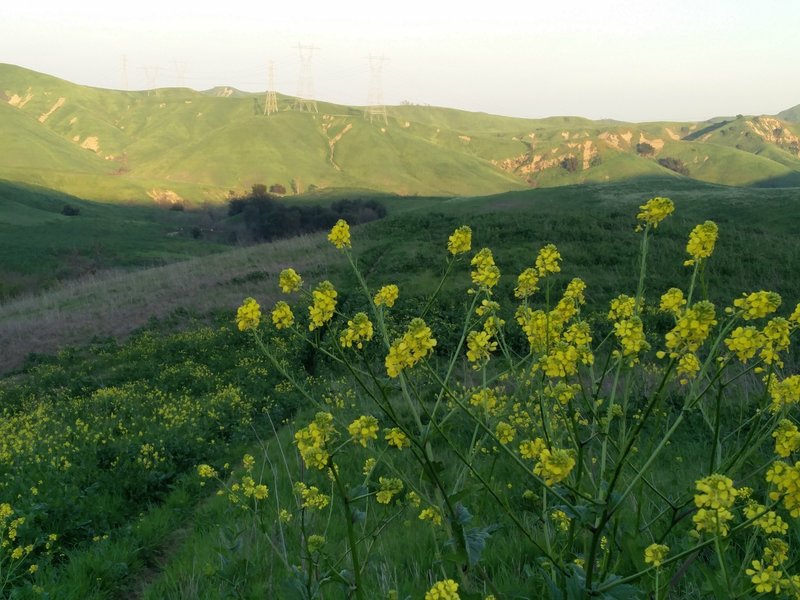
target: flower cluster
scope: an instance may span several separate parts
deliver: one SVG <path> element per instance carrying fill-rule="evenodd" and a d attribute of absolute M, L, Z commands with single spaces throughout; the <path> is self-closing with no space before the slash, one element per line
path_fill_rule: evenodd
<path fill-rule="evenodd" d="M 337 292 L 334 287 L 329 281 L 325 280 L 320 283 L 314 290 L 312 294 L 313 303 L 309 308 L 309 315 L 310 319 L 309 326 L 309 330 L 312 331 L 323 326 L 332 319 L 336 306 Z"/>
<path fill-rule="evenodd" d="M 365 448 L 368 441 L 377 439 L 377 433 L 379 428 L 377 419 L 369 415 L 361 416 L 354 420 L 348 427 L 348 431 L 354 443 L 359 443 Z"/>
<path fill-rule="evenodd" d="M 318 412 L 313 421 L 304 428 L 297 431 L 294 436 L 296 444 L 306 466 L 310 468 L 323 469 L 327 466 L 330 456 L 328 450 L 328 443 L 336 437 L 336 432 L 333 421 L 333 414 L 326 412 Z"/>
<path fill-rule="evenodd" d="M 539 276 L 537 270 L 532 267 L 528 267 L 518 276 L 517 285 L 514 291 L 515 297 L 521 299 L 526 299 L 538 291 Z"/>
<path fill-rule="evenodd" d="M 399 494 L 403 489 L 403 483 L 401 479 L 393 478 L 379 477 L 379 489 L 376 495 L 377 502 L 381 504 L 389 504 L 395 495 Z"/>
<path fill-rule="evenodd" d="M 657 228 L 660 222 L 674 212 L 674 204 L 669 198 L 663 197 L 655 197 L 639 207 L 640 211 L 637 215 L 637 219 L 647 226 Z"/>
<path fill-rule="evenodd" d="M 393 284 L 389 284 L 382 287 L 376 294 L 374 298 L 374 304 L 378 306 L 384 305 L 390 309 L 395 303 L 399 295 L 399 290 L 397 285 Z"/>
<path fill-rule="evenodd" d="M 277 329 L 285 329 L 291 327 L 294 322 L 294 316 L 291 309 L 287 303 L 283 301 L 278 301 L 273 309 L 271 316 L 273 324 Z"/>
<path fill-rule="evenodd" d="M 490 358 L 490 353 L 497 349 L 497 342 L 493 340 L 491 334 L 486 331 L 470 331 L 467 337 L 467 358 L 473 365 L 473 369 L 477 369 L 486 364 Z"/>
<path fill-rule="evenodd" d="M 348 223 L 340 218 L 332 228 L 328 236 L 328 240 L 338 249 L 351 248 L 350 231 Z"/>
<path fill-rule="evenodd" d="M 387 374 L 391 377 L 396 377 L 405 369 L 412 367 L 432 353 L 437 341 L 433 337 L 430 329 L 421 318 L 415 318 L 411 322 L 403 336 L 393 342 L 385 359 Z"/>
<path fill-rule="evenodd" d="M 762 291 L 744 294 L 742 298 L 738 298 L 733 301 L 735 309 L 728 309 L 728 312 L 734 312 L 737 308 L 738 312 L 744 320 L 749 320 L 762 318 L 774 312 L 780 307 L 782 300 L 779 294 L 762 290 Z"/>
<path fill-rule="evenodd" d="M 715 473 L 697 481 L 696 488 L 698 492 L 693 498 L 698 510 L 693 516 L 696 532 L 699 533 L 705 530 L 714 535 L 726 536 L 729 529 L 729 523 L 733 518 L 733 514 L 730 510 L 739 495 L 731 479 L 723 475 Z"/>
<path fill-rule="evenodd" d="M 643 323 L 640 317 L 633 316 L 629 318 L 625 318 L 614 323 L 614 333 L 619 343 L 620 348 L 614 351 L 614 357 L 624 359 L 630 367 L 639 362 L 639 355 L 651 347 L 646 340 Z"/>
<path fill-rule="evenodd" d="M 296 482 L 293 487 L 295 493 L 300 499 L 302 507 L 320 510 L 324 509 L 330 503 L 330 496 L 324 494 L 315 486 L 308 486 L 302 482 Z"/>
<path fill-rule="evenodd" d="M 664 561 L 669 551 L 669 546 L 662 544 L 653 543 L 646 548 L 644 552 L 644 559 L 646 564 L 651 564 L 655 567 L 659 567 Z"/>
<path fill-rule="evenodd" d="M 483 248 L 472 258 L 471 264 L 474 268 L 471 274 L 472 281 L 477 286 L 488 291 L 499 283 L 500 271 L 496 265 L 493 256 L 492 251 L 487 248 Z"/>
<path fill-rule="evenodd" d="M 410 441 L 404 432 L 398 427 L 385 430 L 385 440 L 389 445 L 401 450 L 410 446 Z"/>
<path fill-rule="evenodd" d="M 292 268 L 288 268 L 283 270 L 282 270 L 279 276 L 279 286 L 284 293 L 291 293 L 299 291 L 301 289 L 303 282 L 302 277 Z"/>
<path fill-rule="evenodd" d="M 257 328 L 260 322 L 261 314 L 260 307 L 257 301 L 253 297 L 249 297 L 244 300 L 242 305 L 237 310 L 236 322 L 237 326 L 240 331 L 245 331 Z"/>
<path fill-rule="evenodd" d="M 459 600 L 460 597 L 458 591 L 459 584 L 451 579 L 445 579 L 447 580 L 436 582 L 432 587 L 425 595 L 425 600 Z"/>
<path fill-rule="evenodd" d="M 687 252 L 692 258 L 685 261 L 683 266 L 689 266 L 698 264 L 712 255 L 718 236 L 718 226 L 712 221 L 706 221 L 696 226 L 690 234 L 686 249 Z"/>
<path fill-rule="evenodd" d="M 464 253 L 471 251 L 472 231 L 469 226 L 462 226 L 457 228 L 449 238 L 447 246 L 449 252 L 455 256 Z"/>
<path fill-rule="evenodd" d="M 372 323 L 364 312 L 359 312 L 352 319 L 348 321 L 347 326 L 341 334 L 340 339 L 340 343 L 342 347 L 351 348 L 354 344 L 358 349 L 362 349 L 365 342 L 369 342 L 373 337 L 374 333 L 374 329 Z"/>
<path fill-rule="evenodd" d="M 684 297 L 683 291 L 677 288 L 671 288 L 661 296 L 659 308 L 662 312 L 670 313 L 676 316 L 680 316 L 687 301 Z"/>
<path fill-rule="evenodd" d="M 544 277 L 549 274 L 559 273 L 561 270 L 560 264 L 561 256 L 557 248 L 554 244 L 549 244 L 540 249 L 535 262 L 535 267 L 540 278 Z"/>
<path fill-rule="evenodd" d="M 563 449 L 552 449 L 544 448 L 539 455 L 538 460 L 533 470 L 534 474 L 540 476 L 548 486 L 552 486 L 564 480 L 570 474 L 576 463 L 574 454 L 571 450 Z"/>

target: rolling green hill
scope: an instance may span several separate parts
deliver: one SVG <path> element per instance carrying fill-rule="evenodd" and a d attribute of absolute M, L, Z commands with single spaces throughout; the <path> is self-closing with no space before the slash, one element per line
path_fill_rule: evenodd
<path fill-rule="evenodd" d="M 662 163 L 666 158 L 681 160 L 683 177 L 731 185 L 798 185 L 800 178 L 799 126 L 788 122 L 796 108 L 775 117 L 742 117 L 695 123 L 660 122 L 635 124 L 570 117 L 521 119 L 426 106 L 388 107 L 388 120 L 365 120 L 363 109 L 318 102 L 316 113 L 292 110 L 294 98 L 279 96 L 279 112 L 265 116 L 262 96 L 219 87 L 202 93 L 182 88 L 129 92 L 85 87 L 15 66 L 0 65 L 0 178 L 37 184 L 89 199 L 203 203 L 223 200 L 230 190 L 243 191 L 255 183 L 278 184 L 296 192 L 316 188 L 359 188 L 403 194 L 476 195 L 534 187 L 625 180 L 633 177 L 670 175 Z"/>

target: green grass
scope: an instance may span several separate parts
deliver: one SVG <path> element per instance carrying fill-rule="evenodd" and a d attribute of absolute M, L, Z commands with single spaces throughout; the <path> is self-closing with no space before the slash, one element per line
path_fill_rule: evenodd
<path fill-rule="evenodd" d="M 339 308 L 346 315 L 365 308 L 342 257 L 319 235 L 236 250 L 125 274 L 119 273 L 0 305 L 2 355 L 17 372 L 0 384 L 6 424 L 36 413 L 45 427 L 32 437 L 46 444 L 69 438 L 71 471 L 25 469 L 25 451 L 7 464 L 4 496 L 18 498 L 20 509 L 39 516 L 30 525 L 56 527 L 62 538 L 59 554 L 42 558 L 42 571 L 29 583 L 42 586 L 56 597 L 115 598 L 134 588 L 145 598 L 220 597 L 237 590 L 245 596 L 292 593 L 277 584 L 289 575 L 272 557 L 259 525 L 229 510 L 226 497 L 209 497 L 192 473 L 197 462 L 237 464 L 245 450 L 269 459 L 274 467 L 282 458 L 258 403 L 275 399 L 276 422 L 304 403 L 280 386 L 282 378 L 263 363 L 247 337 L 233 330 L 232 317 L 243 296 L 253 295 L 267 310 L 279 297 L 277 275 L 282 268 L 294 265 L 310 285 L 329 278 L 340 291 Z M 711 218 L 720 225 L 720 238 L 697 293 L 707 289 L 720 309 L 743 292 L 764 288 L 780 292 L 787 308 L 800 301 L 800 254 L 798 197 L 794 191 L 730 188 L 668 178 L 512 192 L 490 197 L 383 198 L 391 210 L 389 218 L 353 229 L 354 254 L 373 289 L 392 281 L 400 286 L 400 301 L 393 311 L 398 329 L 421 311 L 444 269 L 447 237 L 458 224 L 473 227 L 473 249 L 492 247 L 503 277 L 496 294 L 509 324 L 516 274 L 533 263 L 538 248 L 555 242 L 564 258 L 564 271 L 554 279 L 558 290 L 573 276 L 587 281 L 585 316 L 600 332 L 608 327 L 604 314 L 612 296 L 635 293 L 639 235 L 634 232 L 636 208 L 654 194 L 672 197 L 677 213 L 657 228 L 650 260 L 661 265 L 648 280 L 645 296 L 652 307 L 666 288 L 685 285 L 689 270 L 681 265 L 688 231 L 697 223 Z M 424 590 L 434 547 L 404 524 L 417 518 L 412 512 L 398 519 L 376 549 L 382 558 L 369 566 L 370 585 L 418 597 Z M 59 214 L 63 200 L 75 204 L 92 219 L 128 211 L 127 228 L 146 214 L 136 207 L 109 207 L 28 189 L 23 203 L 2 205 L 0 221 L 14 221 L 16 230 L 68 225 L 75 219 Z M 439 340 L 438 353 L 445 353 L 458 338 L 451 317 L 462 309 L 470 277 L 462 264 L 426 317 Z M 520 557 L 510 532 L 495 532 L 492 557 L 485 563 L 500 587 L 541 585 L 541 580 L 519 580 Z M 286 347 L 293 369 L 319 387 L 319 397 L 351 387 L 327 360 Z M 144 443 L 156 443 L 167 457 L 163 471 L 149 472 L 135 461 Z M 155 414 L 171 406 L 199 420 L 195 427 L 166 430 Z M 254 428 L 218 392 L 228 384 L 242 390 Z M 274 494 L 289 506 L 291 494 L 266 462 L 265 472 Z M 343 539 L 344 532 L 335 512 L 330 523 L 316 523 L 330 540 Z M 695 474 L 690 463 L 670 470 L 675 485 L 685 487 Z M 475 495 L 469 506 L 488 525 L 491 521 L 490 504 Z M 94 437 L 78 440 L 67 429 L 78 418 L 89 424 Z M 106 471 L 101 458 L 109 452 L 124 459 L 124 470 Z M 155 315 L 169 320 L 150 324 L 125 342 L 102 341 L 110 335 L 123 339 Z M 355 481 L 364 457 L 360 455 L 341 467 Z M 23 493 L 32 486 L 39 487 L 36 510 Z M 497 484 L 513 483 L 511 471 L 496 471 Z M 122 434 L 105 415 L 112 415 L 135 435 Z M 278 434 L 285 448 L 289 448 L 293 425 Z M 331 200 L 326 191 L 296 203 Z M 647 318 L 657 332 L 666 326 L 657 316 Z M 176 213 L 154 213 L 151 226 Z M 37 352 L 20 368 L 26 350 Z M 304 406 L 298 424 L 311 417 Z M 691 449 L 691 438 L 674 441 Z M 121 496 L 110 491 L 112 485 L 127 491 Z M 262 453 L 256 435 L 267 445 Z"/>

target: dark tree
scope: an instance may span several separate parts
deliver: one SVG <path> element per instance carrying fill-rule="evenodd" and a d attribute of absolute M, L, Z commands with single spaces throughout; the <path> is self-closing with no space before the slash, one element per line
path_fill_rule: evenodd
<path fill-rule="evenodd" d="M 646 142 L 641 142 L 636 145 L 636 150 L 638 154 L 645 156 L 651 156 L 655 153 L 655 148 L 650 144 Z"/>
<path fill-rule="evenodd" d="M 671 157 L 666 157 L 658 159 L 658 164 L 668 169 L 685 176 L 689 176 L 689 169 L 682 160 L 677 158 Z"/>
<path fill-rule="evenodd" d="M 560 166 L 570 173 L 573 173 L 577 171 L 579 167 L 579 162 L 576 156 L 568 156 L 561 161 Z"/>
<path fill-rule="evenodd" d="M 61 210 L 61 214 L 68 216 L 78 216 L 80 212 L 80 209 L 72 206 L 66 203 Z"/>

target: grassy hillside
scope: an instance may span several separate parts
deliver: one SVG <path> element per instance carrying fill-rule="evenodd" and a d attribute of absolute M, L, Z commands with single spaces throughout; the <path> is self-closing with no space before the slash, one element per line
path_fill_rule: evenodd
<path fill-rule="evenodd" d="M 520 119 L 427 106 L 388 107 L 388 122 L 365 120 L 362 109 L 318 102 L 319 113 L 293 111 L 294 98 L 279 96 L 279 113 L 264 116 L 262 95 L 236 92 L 227 88 L 200 92 L 179 88 L 132 92 L 88 88 L 11 65 L 0 65 L 0 178 L 46 186 L 88 199 L 151 201 L 179 197 L 199 204 L 207 200 L 221 201 L 229 190 L 244 191 L 255 183 L 278 184 L 301 192 L 312 188 L 362 188 L 402 194 L 476 195 L 535 187 L 610 181 L 667 174 L 659 159 L 678 158 L 688 165 L 688 178 L 732 185 L 797 185 L 800 151 L 795 144 L 798 126 L 775 118 L 760 117 L 692 123 L 626 123 L 570 117 Z"/>
<path fill-rule="evenodd" d="M 212 226 L 207 213 L 171 211 L 163 207 L 111 204 L 87 201 L 35 186 L 25 186 L 0 180 L 0 235 L 4 242 L 0 248 L 0 300 L 28 292 L 40 291 L 59 282 L 113 268 L 126 270 L 163 264 L 220 251 L 229 247 L 203 239 L 203 229 Z M 63 214 L 66 205 L 78 213 L 71 216 Z M 193 229 L 198 235 L 196 240 L 192 233 Z"/>
<path fill-rule="evenodd" d="M 282 483 L 303 477 L 331 494 L 329 480 L 298 468 L 292 433 L 314 416 L 307 399 L 290 388 L 286 377 L 301 381 L 313 398 L 344 407 L 342 419 L 375 412 L 375 404 L 355 403 L 354 384 L 334 360 L 307 350 L 304 326 L 294 338 L 264 327 L 265 340 L 284 363 L 284 373 L 260 356 L 252 339 L 234 328 L 234 312 L 245 296 L 255 296 L 266 312 L 279 299 L 287 299 L 304 325 L 307 299 L 280 295 L 276 276 L 286 266 L 296 267 L 310 287 L 327 278 L 339 289 L 337 309 L 346 316 L 364 308 L 346 259 L 319 234 L 129 273 L 106 274 L 0 305 L 0 369 L 16 373 L 0 380 L 4 440 L 17 441 L 17 428 L 27 435 L 11 457 L 0 453 L 0 484 L 28 525 L 19 532 L 25 542 L 57 534 L 57 555 L 48 556 L 42 542 L 35 546 L 36 572 L 21 571 L 13 583 L 23 598 L 34 597 L 33 584 L 58 598 L 217 598 L 235 594 L 298 597 L 278 586 L 288 576 L 268 545 L 275 515 L 258 524 L 240 507 L 230 508 L 230 495 L 212 496 L 219 483 L 200 484 L 197 464 L 215 465 L 226 482 L 239 481 L 238 464 L 245 451 L 258 457 L 253 476 L 270 485 L 270 499 L 293 511 L 296 504 Z M 644 295 L 651 353 L 661 347 L 668 320 L 654 311 L 661 293 L 673 286 L 685 287 L 692 271 L 683 265 L 687 235 L 696 223 L 713 218 L 721 229 L 717 246 L 697 282 L 696 297 L 709 296 L 721 310 L 744 291 L 773 289 L 784 297 L 780 314 L 788 314 L 800 299 L 797 192 L 699 184 L 683 177 L 661 177 L 624 182 L 509 192 L 492 197 L 390 198 L 389 218 L 352 229 L 353 255 L 372 290 L 390 281 L 399 285 L 400 299 L 389 314 L 392 333 L 425 310 L 428 298 L 446 267 L 448 234 L 463 223 L 473 226 L 473 250 L 491 247 L 502 277 L 494 292 L 512 344 L 520 342 L 513 315 L 516 278 L 544 244 L 556 243 L 563 258 L 562 271 L 551 279 L 558 294 L 574 276 L 587 283 L 582 315 L 600 341 L 611 327 L 606 315 L 611 297 L 636 293 L 638 235 L 635 230 L 637 206 L 656 194 L 673 198 L 677 213 L 660 225 L 652 241 Z M 418 535 L 418 510 L 389 523 L 364 576 L 374 588 L 396 587 L 415 598 L 425 594 L 430 569 L 441 570 L 430 536 Z M 439 341 L 430 364 L 438 365 L 460 335 L 453 318 L 471 303 L 469 267 L 460 259 L 448 283 L 424 316 Z M 690 506 L 697 464 L 688 458 L 712 437 L 701 415 L 692 414 L 687 434 L 674 438 L 671 450 L 683 458 L 656 464 L 664 470 L 648 484 L 671 487 L 675 504 Z M 532 575 L 517 568 L 523 539 L 502 527 L 487 538 L 486 571 L 501 590 L 533 589 Z M 523 515 L 531 508 L 519 496 L 526 487 L 500 461 L 484 472 Z M 333 561 L 344 555 L 337 545 L 345 536 L 337 508 L 320 521 L 297 512 L 295 524 L 308 517 L 309 532 L 326 534 Z M 47 199 L 33 199 L 9 213 L 24 227 L 59 221 Z M 476 526 L 498 522 L 491 506 L 468 489 L 457 497 L 471 510 Z M 643 537 L 633 531 L 615 551 L 629 553 L 622 570 L 641 560 Z M 342 475 L 359 482 L 365 457 L 360 446 L 343 444 L 360 452 L 342 464 Z M 453 412 L 446 432 L 468 444 L 472 430 Z M 735 414 L 745 405 L 733 380 L 725 386 L 725 406 Z M 309 336 L 335 345 L 344 321 L 338 315 L 334 324 Z M 680 412 L 681 390 L 671 388 L 662 415 L 674 420 Z M 645 457 L 666 427 L 648 427 L 638 446 Z M 686 598 L 699 597 L 697 574 L 680 580 Z M 452 376 L 475 386 L 474 371 L 459 363 Z M 731 452 L 748 445 L 726 429 L 721 434 Z M 49 448 L 58 448 L 54 462 L 36 461 Z M 414 471 L 394 449 L 399 472 Z M 450 477 L 453 462 L 443 462 L 439 472 Z M 659 372 L 654 365 L 640 380 L 648 382 Z M 683 530 L 672 546 L 691 543 Z M 420 405 L 436 396 L 422 391 Z M 375 571 L 391 563 L 390 576 Z M 634 397 L 630 405 L 638 411 L 642 398 Z M 271 434 L 287 419 L 278 439 Z M 394 384 L 383 377 L 382 390 Z"/>

